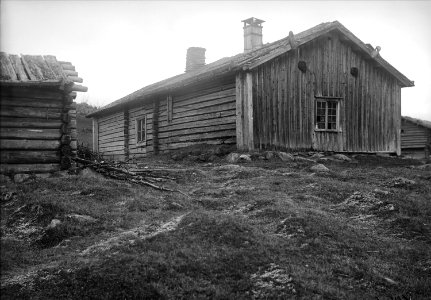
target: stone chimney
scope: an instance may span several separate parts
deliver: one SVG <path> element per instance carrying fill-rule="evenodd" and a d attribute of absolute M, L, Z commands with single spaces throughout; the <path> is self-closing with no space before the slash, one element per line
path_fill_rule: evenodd
<path fill-rule="evenodd" d="M 248 52 L 258 48 L 262 46 L 262 28 L 263 28 L 261 24 L 266 21 L 264 21 L 253 17 L 242 21 L 244 24 L 244 52 Z"/>
<path fill-rule="evenodd" d="M 186 68 L 185 73 L 190 72 L 198 69 L 204 66 L 205 64 L 205 53 L 206 49 L 205 48 L 197 47 L 189 47 L 187 51 L 186 64 Z"/>

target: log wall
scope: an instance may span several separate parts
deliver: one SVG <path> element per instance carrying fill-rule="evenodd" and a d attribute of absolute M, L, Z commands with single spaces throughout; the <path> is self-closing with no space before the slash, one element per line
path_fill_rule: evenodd
<path fill-rule="evenodd" d="M 260 149 L 293 149 L 300 150 L 311 149 L 327 151 L 352 152 L 400 152 L 401 94 L 400 87 L 393 77 L 375 66 L 371 60 L 367 60 L 354 47 L 335 33 L 315 40 L 296 49 L 275 58 L 257 67 L 252 70 L 253 90 L 253 133 L 254 147 Z M 334 97 L 339 99 L 339 128 L 338 132 L 316 131 L 314 122 L 316 96 Z M 306 72 L 302 72 L 298 67 L 298 61 L 306 61 Z M 353 66 L 359 69 L 358 77 L 351 76 L 350 71 Z"/>
<path fill-rule="evenodd" d="M 232 76 L 221 80 L 216 80 L 206 84 L 175 91 L 171 93 L 144 100 L 138 104 L 132 105 L 128 108 L 123 108 L 123 111 L 111 114 L 97 119 L 98 135 L 98 151 L 104 155 L 116 159 L 124 159 L 127 152 L 129 158 L 145 157 L 149 154 L 161 153 L 201 143 L 218 144 L 235 144 L 235 138 L 236 106 L 235 101 L 235 80 Z M 146 141 L 142 144 L 136 144 L 136 120 L 146 117 Z M 171 98 L 171 119 L 168 120 L 168 98 Z M 124 133 L 127 132 L 127 142 Z M 129 117 L 126 121 L 124 116 Z"/>
<path fill-rule="evenodd" d="M 73 164 L 71 159 L 76 153 L 77 148 L 76 113 L 76 106 L 73 102 L 74 96 L 53 87 L 49 88 L 31 87 L 16 87 L 2 86 L 1 90 L 0 111 L 0 146 L 1 152 L 0 157 L 1 165 L 0 172 L 4 174 L 25 173 L 40 173 L 51 172 L 69 168 Z"/>
<path fill-rule="evenodd" d="M 417 156 L 421 158 L 425 158 L 430 155 L 431 145 L 431 129 L 418 125 L 410 121 L 402 119 L 402 124 L 401 143 L 402 155 Z"/>

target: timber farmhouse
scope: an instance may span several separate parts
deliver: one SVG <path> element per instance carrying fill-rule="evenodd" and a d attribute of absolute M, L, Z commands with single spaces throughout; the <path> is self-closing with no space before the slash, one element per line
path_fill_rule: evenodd
<path fill-rule="evenodd" d="M 69 62 L 57 61 L 56 56 L 18 55 L 10 55 L 0 52 L 1 69 L 0 78 L 1 95 L 0 102 L 1 106 L 0 117 L 1 126 L 0 133 L 1 166 L 0 173 L 10 176 L 23 173 L 47 173 L 69 168 L 73 163 L 72 158 L 76 156 L 77 146 L 76 117 L 76 105 L 74 101 L 77 91 L 86 92 L 88 88 L 78 84 L 83 81 L 78 76 L 74 66 Z"/>
<path fill-rule="evenodd" d="M 185 73 L 173 77 L 142 88 L 112 103 L 89 115 L 93 120 L 93 149 L 118 160 L 160 153 L 199 143 L 218 144 L 235 144 L 239 150 L 267 149 L 332 151 L 336 152 L 401 153 L 401 88 L 414 86 L 413 82 L 403 75 L 380 56 L 380 47 L 375 48 L 363 42 L 337 21 L 324 23 L 297 34 L 290 32 L 287 37 L 275 42 L 262 44 L 262 20 L 251 18 L 244 21 L 244 52 L 209 64 L 205 64 L 205 48 L 188 48 Z"/>

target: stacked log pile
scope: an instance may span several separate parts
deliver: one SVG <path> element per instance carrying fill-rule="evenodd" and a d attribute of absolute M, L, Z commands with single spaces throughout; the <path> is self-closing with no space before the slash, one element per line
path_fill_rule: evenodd
<path fill-rule="evenodd" d="M 0 81 L 1 89 L 1 106 L 0 119 L 1 123 L 0 138 L 1 160 L 0 173 L 11 175 L 19 173 L 46 173 L 69 168 L 72 164 L 72 158 L 77 154 L 76 105 L 74 101 L 77 91 L 87 91 L 86 87 L 74 83 L 82 83 L 82 78 L 79 78 L 74 66 L 68 62 L 58 62 L 54 56 L 9 55 L 4 52 L 0 53 L 1 67 Z"/>

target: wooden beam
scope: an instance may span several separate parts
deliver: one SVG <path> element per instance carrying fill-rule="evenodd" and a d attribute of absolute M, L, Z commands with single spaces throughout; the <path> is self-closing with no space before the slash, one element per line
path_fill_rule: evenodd
<path fill-rule="evenodd" d="M 60 165 L 51 163 L 49 164 L 1 164 L 0 167 L 0 173 L 4 174 L 8 174 L 13 173 L 13 174 L 22 173 L 42 173 L 55 172 L 60 170 Z"/>
<path fill-rule="evenodd" d="M 61 133 L 60 129 L 38 129 L 16 128 L 0 128 L 0 138 L 5 139 L 19 139 L 38 140 L 42 139 L 43 140 L 57 140 L 61 137 Z"/>
<path fill-rule="evenodd" d="M 245 118 L 247 119 L 247 127 L 243 129 L 247 132 L 247 137 L 248 137 L 246 146 L 249 151 L 254 149 L 254 133 L 253 128 L 254 124 L 253 119 L 253 75 L 251 72 L 247 72 L 249 73 L 246 73 L 245 84 L 246 88 L 244 91 L 245 95 L 244 100 L 245 100 L 244 105 L 246 112 Z"/>
<path fill-rule="evenodd" d="M 73 84 L 73 85 L 67 88 L 67 92 L 71 92 L 75 91 L 80 92 L 86 92 L 88 91 L 88 87 L 87 87 L 80 85 Z"/>
<path fill-rule="evenodd" d="M 238 150 L 243 150 L 244 146 L 243 129 L 244 118 L 243 107 L 244 88 L 243 73 L 238 73 L 236 77 L 236 141 Z"/>
<path fill-rule="evenodd" d="M 60 162 L 60 156 L 58 151 L 49 151 L 51 150 L 43 151 L 39 150 L 39 151 L 12 150 L 11 150 L 1 151 L 0 156 L 2 164 L 17 163 L 21 164 L 24 163 L 56 163 Z"/>
<path fill-rule="evenodd" d="M 93 150 L 94 152 L 98 152 L 99 151 L 99 147 L 98 143 L 99 139 L 99 132 L 98 119 L 94 118 L 92 119 L 93 143 Z"/>
<path fill-rule="evenodd" d="M 25 150 L 23 149 L 32 150 L 54 150 L 59 148 L 60 146 L 60 141 L 58 140 L 20 140 L 4 139 L 0 139 L 0 147 L 2 150 L 5 149 L 10 149 Z"/>
<path fill-rule="evenodd" d="M 81 83 L 83 82 L 83 79 L 79 77 L 75 76 L 68 76 L 68 80 L 71 81 Z"/>
<path fill-rule="evenodd" d="M 36 118 L 19 118 L 11 117 L 9 118 L 5 117 L 0 119 L 0 127 L 3 128 L 10 128 L 8 127 L 15 128 L 47 128 L 56 129 L 61 128 L 62 122 L 59 120 L 53 119 L 49 120 Z"/>

